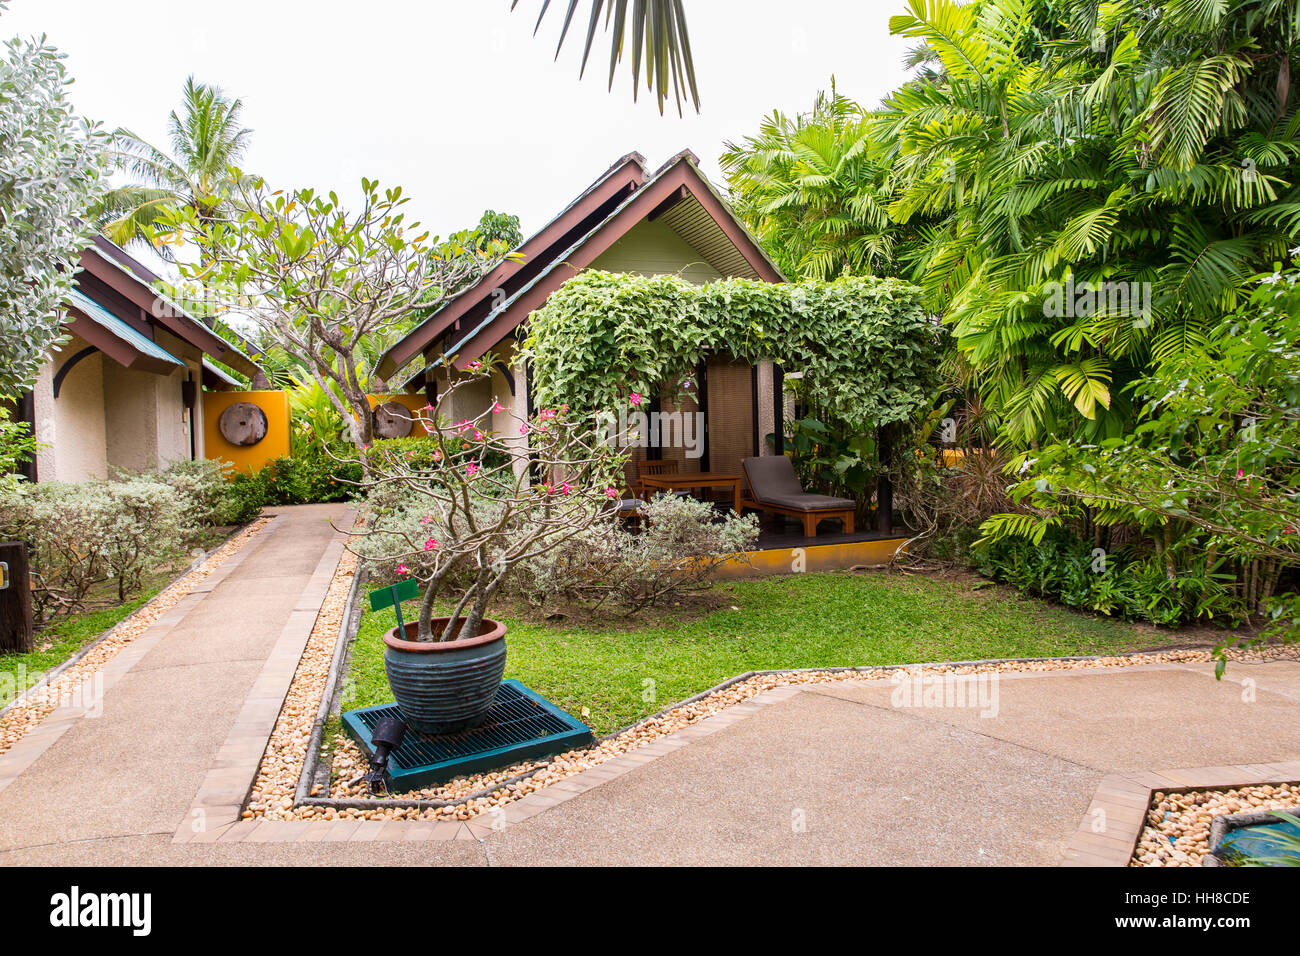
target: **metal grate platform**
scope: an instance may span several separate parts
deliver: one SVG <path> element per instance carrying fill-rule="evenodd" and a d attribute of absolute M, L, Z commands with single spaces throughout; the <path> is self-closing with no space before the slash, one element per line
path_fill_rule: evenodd
<path fill-rule="evenodd" d="M 501 682 L 493 704 L 484 722 L 471 730 L 445 735 L 425 735 L 409 727 L 400 747 L 390 755 L 388 775 L 393 791 L 398 792 L 443 783 L 461 776 L 489 771 L 527 760 L 557 754 L 595 742 L 590 728 L 514 679 Z M 396 703 L 346 711 L 342 717 L 346 730 L 370 756 L 375 752 L 370 734 L 379 718 L 403 716 Z"/>

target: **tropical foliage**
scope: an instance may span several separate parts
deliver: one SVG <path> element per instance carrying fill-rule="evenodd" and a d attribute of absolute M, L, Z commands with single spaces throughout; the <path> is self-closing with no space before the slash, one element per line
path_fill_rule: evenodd
<path fill-rule="evenodd" d="M 66 94 L 69 81 L 57 50 L 40 40 L 13 39 L 6 44 L 0 68 L 0 400 L 29 388 L 50 351 L 62 337 L 61 305 L 73 285 L 79 257 L 93 232 L 80 219 L 102 189 L 104 137 L 95 126 L 77 117 Z"/>
<path fill-rule="evenodd" d="M 147 244 L 167 258 L 174 256 L 170 243 L 177 235 L 161 226 L 180 208 L 190 209 L 201 229 L 196 236 L 200 257 L 206 257 L 205 237 L 214 222 L 225 215 L 233 198 L 232 168 L 241 164 L 252 131 L 242 126 L 242 101 L 229 98 L 220 88 L 196 82 L 192 75 L 185 83 L 181 110 L 171 112 L 168 124 L 170 155 L 128 129 L 118 129 L 114 135 L 114 158 L 119 168 L 132 179 L 132 183 L 109 190 L 92 212 L 107 237 L 118 245 Z"/>
<path fill-rule="evenodd" d="M 611 37 L 609 68 L 610 89 L 629 34 L 631 38 L 633 91 L 637 98 L 644 60 L 647 89 L 653 90 L 661 115 L 670 90 L 675 98 L 679 115 L 682 115 L 682 97 L 686 94 L 698 113 L 700 105 L 688 32 L 682 0 L 635 0 L 629 17 L 629 0 L 591 0 L 580 75 L 584 74 L 604 12 L 605 28 Z M 581 0 L 569 0 L 556 53 L 557 59 Z M 534 33 L 539 29 L 552 0 L 543 0 Z M 511 10 L 518 6 L 518 0 L 512 0 Z"/>
<path fill-rule="evenodd" d="M 9 408 L 0 403 L 0 491 L 10 488 L 18 481 L 17 473 L 21 465 L 35 457 L 37 445 L 28 423 L 11 421 Z"/>
<path fill-rule="evenodd" d="M 1237 313 L 1206 333 L 1200 344 L 1167 360 L 1133 387 L 1143 411 L 1139 425 L 1128 435 L 1095 443 L 1079 439 L 1051 444 L 1022 456 L 1011 464 L 1023 476 L 1011 495 L 1032 505 L 1036 513 L 995 517 L 985 524 L 988 541 L 1019 535 L 1038 544 L 1051 527 L 1086 520 L 1099 527 L 1123 526 L 1140 529 L 1169 580 L 1176 586 L 1185 579 L 1218 573 L 1245 613 L 1264 612 L 1275 618 L 1288 640 L 1300 637 L 1294 594 L 1280 595 L 1284 589 L 1300 590 L 1300 495 L 1300 270 L 1266 275 Z"/>
<path fill-rule="evenodd" d="M 1201 342 L 1219 317 L 1242 301 L 1245 281 L 1281 255 L 1300 229 L 1300 114 L 1289 86 L 1300 7 L 1294 0 L 1174 0 L 1156 7 L 1129 0 L 989 0 L 963 5 L 950 0 L 912 0 L 908 13 L 891 19 L 892 32 L 919 40 L 937 69 L 891 95 L 880 114 L 874 140 L 892 166 L 892 218 L 917 230 L 918 241 L 900 254 L 906 270 L 953 325 L 959 347 L 978 371 L 1012 441 L 1025 442 L 1082 428 L 1095 437 L 1118 434 L 1134 414 L 1123 388 L 1152 362 L 1170 359 Z M 1060 303 L 1061 286 L 1072 283 L 1076 301 Z"/>
<path fill-rule="evenodd" d="M 1176 0 L 1155 6 L 1130 0 L 911 0 L 905 13 L 890 19 L 892 32 L 918 41 L 911 60 L 924 68 L 872 113 L 861 113 L 831 90 L 806 117 L 770 117 L 758 133 L 722 156 L 737 207 L 793 275 L 886 272 L 908 278 L 924 289 L 927 304 L 948 322 L 1006 442 L 1018 447 L 1081 430 L 1094 439 L 1119 435 L 1135 420 L 1129 385 L 1149 368 L 1203 342 L 1208 330 L 1245 299 L 1248 280 L 1284 254 L 1300 234 L 1300 111 L 1290 87 L 1300 20 L 1298 0 Z"/>
<path fill-rule="evenodd" d="M 737 211 L 753 229 L 782 271 L 791 278 L 831 279 L 841 275 L 891 274 L 896 228 L 889 221 L 885 177 L 888 169 L 870 157 L 870 126 L 867 113 L 853 101 L 837 92 L 833 78 L 830 94 L 819 93 L 810 112 L 792 116 L 776 110 L 762 122 L 759 133 L 738 143 L 728 142 L 720 160 Z"/>

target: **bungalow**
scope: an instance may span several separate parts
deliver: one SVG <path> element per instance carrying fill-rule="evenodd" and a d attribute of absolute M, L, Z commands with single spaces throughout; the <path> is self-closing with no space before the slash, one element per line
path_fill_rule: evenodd
<path fill-rule="evenodd" d="M 477 416 L 497 397 L 507 409 L 500 416 L 527 417 L 531 414 L 530 371 L 515 359 L 526 319 L 571 277 L 587 269 L 650 275 L 673 274 L 698 284 L 736 276 L 780 284 L 785 278 L 698 167 L 698 158 L 686 150 L 650 174 L 641 155 L 633 152 L 619 159 L 557 216 L 516 250 L 522 257 L 503 262 L 446 303 L 383 354 L 377 370 L 384 382 L 400 375 L 408 390 L 422 390 L 433 403 L 448 381 L 443 355 L 460 368 L 490 352 L 496 361 L 492 375 L 455 395 L 457 407 L 447 412 L 457 418 Z M 770 361 L 751 365 L 717 353 L 697 370 L 694 393 L 676 405 L 680 390 L 668 389 L 651 399 L 652 411 L 671 418 L 683 413 L 703 424 L 703 442 L 667 442 L 637 452 L 643 458 L 675 460 L 680 472 L 739 472 L 741 458 L 773 453 L 766 435 L 779 432 L 780 381 Z M 496 431 L 509 435 L 502 420 Z"/>
<path fill-rule="evenodd" d="M 66 306 L 65 329 L 71 340 L 50 355 L 33 388 L 18 400 L 16 418 L 30 422 L 43 447 L 23 471 L 30 480 L 78 481 L 109 477 L 114 470 L 145 471 L 161 469 L 178 460 L 204 457 L 204 387 L 219 391 L 238 384 L 209 360 L 216 360 L 252 379 L 262 371 L 250 359 L 203 322 L 191 316 L 154 290 L 160 278 L 112 242 L 97 237 L 81 256 L 76 285 Z"/>

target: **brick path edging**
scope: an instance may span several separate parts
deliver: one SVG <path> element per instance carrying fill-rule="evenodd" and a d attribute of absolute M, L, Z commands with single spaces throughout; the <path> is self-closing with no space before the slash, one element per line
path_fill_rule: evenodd
<path fill-rule="evenodd" d="M 1096 790 L 1088 810 L 1067 845 L 1061 865 L 1091 867 L 1128 865 L 1138 844 L 1154 791 L 1179 792 L 1207 789 L 1227 789 L 1300 780 L 1300 761 L 1153 771 L 1140 771 L 1106 775 Z"/>
<path fill-rule="evenodd" d="M 327 545 L 256 679 L 226 739 L 209 769 L 173 842 L 187 842 L 199 832 L 219 829 L 238 821 L 322 605 L 345 549 L 348 533 L 338 529 Z M 356 515 L 350 509 L 339 522 L 339 527 L 350 528 Z"/>
<path fill-rule="evenodd" d="M 173 836 L 173 842 L 195 843 L 334 842 L 480 840 L 620 776 L 703 737 L 711 735 L 749 717 L 765 707 L 788 699 L 802 691 L 800 686 L 790 685 L 774 688 L 655 741 L 569 777 L 469 821 L 454 821 L 337 819 L 326 821 L 218 820 L 188 819 Z"/>
<path fill-rule="evenodd" d="M 99 669 L 100 691 L 104 695 L 145 656 L 156 646 L 219 584 L 267 539 L 278 518 L 273 518 L 151 624 L 141 636 L 127 644 Z M 4 790 L 61 738 L 89 709 L 83 704 L 59 705 L 0 756 L 0 793 Z M 108 638 L 133 617 L 147 609 L 167 591 L 165 587 L 159 594 L 93 642 L 86 652 Z M 68 667 L 85 656 L 83 652 L 75 660 L 67 662 Z M 176 580 L 193 572 L 192 568 Z"/>

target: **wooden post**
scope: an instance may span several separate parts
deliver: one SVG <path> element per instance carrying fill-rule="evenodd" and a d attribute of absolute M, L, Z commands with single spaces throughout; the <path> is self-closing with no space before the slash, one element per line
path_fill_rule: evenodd
<path fill-rule="evenodd" d="M 32 650 L 33 620 L 27 550 L 27 546 L 21 542 L 2 542 L 0 546 L 0 561 L 7 565 L 1 584 L 5 585 L 0 591 L 0 653 L 25 653 Z"/>
<path fill-rule="evenodd" d="M 782 366 L 773 363 L 773 389 L 774 431 L 774 451 L 776 455 L 783 455 L 785 450 L 784 445 L 784 370 Z"/>
<path fill-rule="evenodd" d="M 883 535 L 892 534 L 893 493 L 892 482 L 889 476 L 889 467 L 891 459 L 891 436 L 887 427 L 883 427 L 878 430 L 878 456 L 883 472 L 878 478 L 877 489 L 877 531 Z"/>

